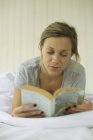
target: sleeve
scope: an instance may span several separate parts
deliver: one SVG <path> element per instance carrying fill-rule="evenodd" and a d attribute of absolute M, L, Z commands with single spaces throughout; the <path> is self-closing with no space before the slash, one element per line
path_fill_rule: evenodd
<path fill-rule="evenodd" d="M 77 73 L 74 79 L 75 80 L 71 80 L 73 81 L 71 86 L 74 87 L 80 88 L 84 90 L 85 90 L 86 82 L 86 73 L 84 67 L 82 67 L 79 71 L 79 73 Z"/>
<path fill-rule="evenodd" d="M 23 65 L 21 65 L 18 70 L 15 77 L 14 86 L 15 88 L 20 89 L 23 85 L 27 84 L 27 74 L 26 73 Z"/>

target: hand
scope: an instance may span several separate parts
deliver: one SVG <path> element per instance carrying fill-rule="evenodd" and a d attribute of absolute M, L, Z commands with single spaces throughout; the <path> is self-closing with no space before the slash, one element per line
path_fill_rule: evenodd
<path fill-rule="evenodd" d="M 69 106 L 64 110 L 69 114 L 71 114 L 81 112 L 92 110 L 92 102 L 91 102 L 87 100 L 84 100 L 84 101 L 82 104 Z"/>
<path fill-rule="evenodd" d="M 24 104 L 26 105 L 22 105 L 17 107 L 13 110 L 11 115 L 15 117 L 24 117 L 28 118 L 33 117 L 44 117 L 44 115 L 43 111 L 37 110 L 30 110 L 32 109 L 37 106 L 35 105 L 37 104 Z"/>

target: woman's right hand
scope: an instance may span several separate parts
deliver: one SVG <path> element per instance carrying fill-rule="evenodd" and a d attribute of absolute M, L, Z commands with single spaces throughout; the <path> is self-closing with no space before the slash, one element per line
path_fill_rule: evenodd
<path fill-rule="evenodd" d="M 36 104 L 24 104 L 26 105 L 21 105 L 13 109 L 13 110 L 11 114 L 12 116 L 17 117 L 31 118 L 32 116 L 32 118 L 35 117 L 41 117 L 39 118 L 44 117 L 44 115 L 43 111 L 39 110 L 34 110 L 34 109 L 36 106 Z M 32 109 L 32 110 L 31 111 L 31 109 Z"/>

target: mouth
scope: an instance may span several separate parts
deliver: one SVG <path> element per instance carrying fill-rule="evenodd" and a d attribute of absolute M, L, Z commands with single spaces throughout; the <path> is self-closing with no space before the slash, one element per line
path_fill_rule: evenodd
<path fill-rule="evenodd" d="M 56 70 L 60 69 L 62 67 L 56 66 L 49 66 L 51 69 Z"/>

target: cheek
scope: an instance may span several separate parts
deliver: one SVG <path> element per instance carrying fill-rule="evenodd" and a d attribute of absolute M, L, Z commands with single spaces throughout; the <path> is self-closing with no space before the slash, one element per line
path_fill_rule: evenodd
<path fill-rule="evenodd" d="M 42 60 L 45 65 L 50 61 L 50 59 L 47 55 L 46 53 L 42 53 L 41 56 Z"/>
<path fill-rule="evenodd" d="M 42 51 L 41 56 L 42 54 L 43 61 L 49 61 L 51 58 L 52 57 L 48 55 L 50 54 L 48 54 L 44 51 Z"/>
<path fill-rule="evenodd" d="M 61 61 L 64 66 L 68 66 L 67 65 L 71 57 L 66 58 L 62 59 L 62 61 Z"/>

